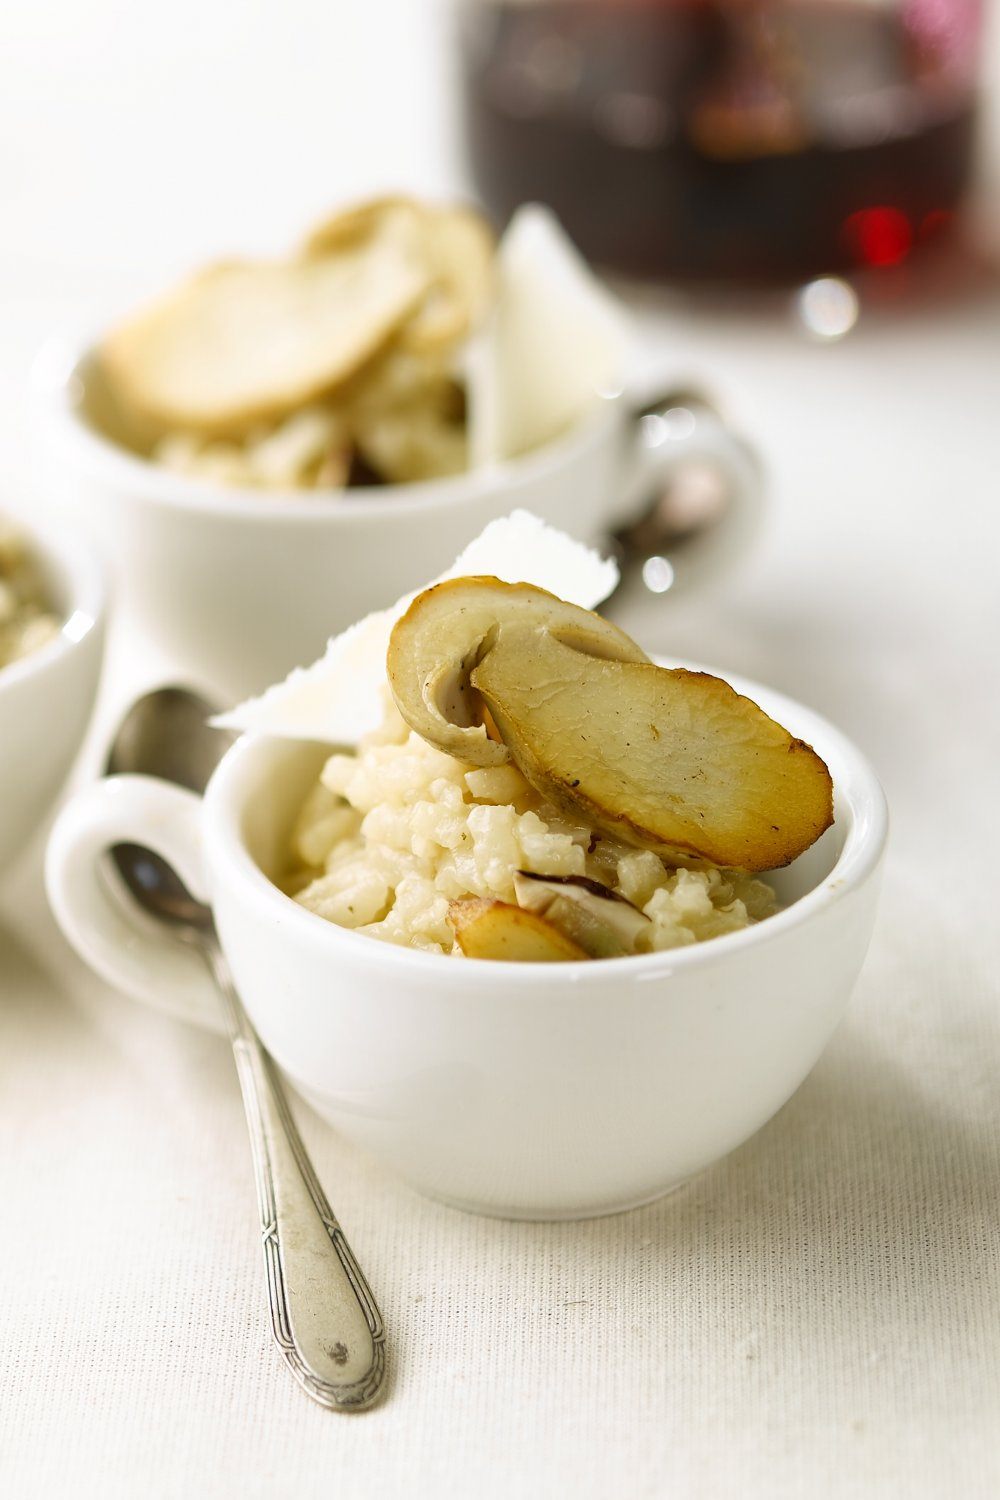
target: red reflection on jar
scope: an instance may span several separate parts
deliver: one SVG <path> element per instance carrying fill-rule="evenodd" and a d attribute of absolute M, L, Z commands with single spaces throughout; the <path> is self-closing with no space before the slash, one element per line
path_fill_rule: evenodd
<path fill-rule="evenodd" d="M 860 210 L 850 215 L 842 224 L 842 234 L 845 247 L 855 260 L 869 266 L 884 267 L 898 264 L 906 258 L 913 244 L 913 231 L 907 216 L 897 208 L 889 206 L 879 206 Z"/>

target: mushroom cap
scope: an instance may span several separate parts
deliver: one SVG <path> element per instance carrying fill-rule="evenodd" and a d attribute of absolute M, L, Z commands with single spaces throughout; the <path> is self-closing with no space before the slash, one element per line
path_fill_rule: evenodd
<path fill-rule="evenodd" d="M 350 247 L 322 258 L 284 262 L 228 262 L 209 267 L 132 316 L 109 335 L 100 350 L 101 365 L 125 405 L 164 426 L 220 435 L 241 431 L 254 422 L 274 419 L 341 386 L 378 353 L 428 294 L 431 282 L 426 269 L 393 243 L 367 248 Z"/>
<path fill-rule="evenodd" d="M 489 735 L 483 701 L 470 680 L 478 663 L 502 638 L 509 644 L 516 635 L 520 652 L 532 652 L 532 641 L 545 631 L 584 654 L 613 660 L 645 662 L 649 659 L 625 633 L 596 614 L 566 602 L 536 585 L 506 583 L 492 576 L 471 576 L 447 580 L 420 593 L 393 628 L 387 655 L 387 677 L 398 710 L 409 725 L 429 743 L 467 763 L 482 767 L 500 766 L 510 759 L 509 747 Z"/>
<path fill-rule="evenodd" d="M 673 863 L 704 862 L 753 872 L 786 865 L 811 845 L 833 821 L 833 787 L 827 766 L 809 745 L 793 737 L 754 703 L 711 674 L 658 667 L 617 627 L 536 587 L 485 577 L 463 577 L 440 584 L 419 595 L 393 630 L 386 662 L 389 680 L 400 714 L 428 742 L 467 763 L 487 767 L 511 760 L 545 801 L 626 843 L 653 850 Z"/>
<path fill-rule="evenodd" d="M 542 915 L 498 900 L 474 897 L 452 901 L 449 906 L 449 919 L 459 947 L 466 957 L 527 962 L 549 962 L 585 960 L 590 956 L 586 950 Z"/>
<path fill-rule="evenodd" d="M 518 904 L 523 908 L 547 916 L 559 926 L 558 915 L 570 904 L 600 930 L 604 929 L 620 952 L 634 951 L 636 940 L 652 925 L 649 917 L 620 893 L 585 876 L 571 875 L 548 875 L 522 870 L 515 873 L 513 883 Z M 576 941 L 587 947 L 585 926 L 574 932 L 572 924 L 568 930 Z"/>

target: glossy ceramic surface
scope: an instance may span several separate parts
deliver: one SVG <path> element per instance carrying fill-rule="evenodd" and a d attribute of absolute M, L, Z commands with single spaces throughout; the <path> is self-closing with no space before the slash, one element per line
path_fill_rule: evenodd
<path fill-rule="evenodd" d="M 100 853 L 118 838 L 147 842 L 173 862 L 193 889 L 210 893 L 223 946 L 248 1012 L 269 1050 L 301 1093 L 343 1134 L 387 1163 L 422 1191 L 476 1211 L 518 1217 L 573 1217 L 611 1212 L 664 1193 L 747 1139 L 788 1099 L 814 1064 L 844 1011 L 871 935 L 887 821 L 883 793 L 863 757 L 844 737 L 813 713 L 756 685 L 735 679 L 733 683 L 819 750 L 831 767 L 836 791 L 836 824 L 818 844 L 774 879 L 785 909 L 764 924 L 689 949 L 617 960 L 551 965 L 466 961 L 396 948 L 330 925 L 285 897 L 272 883 L 296 807 L 324 757 L 322 746 L 246 738 L 233 747 L 216 772 L 201 810 L 190 794 L 143 778 L 124 777 L 89 788 L 61 816 L 48 851 L 48 886 L 53 907 L 67 935 L 95 968 L 124 989 L 197 1020 L 215 1017 L 215 998 L 196 954 L 137 929 L 94 876 Z"/>

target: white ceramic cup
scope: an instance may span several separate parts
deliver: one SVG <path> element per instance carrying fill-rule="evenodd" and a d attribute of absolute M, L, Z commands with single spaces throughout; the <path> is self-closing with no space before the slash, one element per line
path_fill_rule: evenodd
<path fill-rule="evenodd" d="M 58 633 L 45 645 L 0 670 L 0 869 L 12 862 L 48 812 L 79 751 L 95 701 L 102 662 L 106 612 L 106 593 L 101 567 L 78 533 L 32 523 L 29 527 L 17 519 L 38 562 L 53 608 L 62 621 Z"/>
<path fill-rule="evenodd" d="M 835 780 L 836 823 L 810 851 L 773 879 L 785 909 L 758 926 L 681 950 L 629 958 L 561 964 L 514 964 L 437 956 L 391 946 L 330 924 L 283 895 L 266 874 L 282 867 L 290 824 L 327 751 L 319 746 L 260 738 L 242 738 L 220 763 L 202 804 L 187 791 L 142 777 L 114 777 L 83 790 L 60 814 L 47 851 L 47 886 L 52 907 L 69 940 L 96 971 L 135 996 L 205 1024 L 216 1025 L 220 1006 L 200 956 L 138 919 L 111 887 L 105 851 L 119 841 L 143 843 L 171 861 L 194 894 L 211 899 L 223 948 L 254 1026 L 292 1083 L 344 1136 L 383 1160 L 423 1192 L 475 1211 L 524 1218 L 582 1217 L 631 1207 L 666 1192 L 737 1146 L 781 1107 L 812 1068 L 842 1014 L 870 939 L 887 824 L 884 794 L 862 755 L 816 714 L 754 684 L 734 679 L 734 685 L 820 751 Z"/>
<path fill-rule="evenodd" d="M 598 544 L 685 460 L 701 459 L 721 471 L 728 500 L 720 519 L 676 556 L 676 588 L 712 573 L 743 550 L 756 529 L 760 499 L 759 468 L 746 446 L 712 411 L 698 407 L 682 420 L 642 420 L 626 394 L 607 399 L 566 435 L 523 457 L 444 480 L 359 491 L 279 492 L 225 487 L 174 473 L 128 451 L 105 433 L 113 424 L 94 357 L 53 342 L 36 361 L 34 447 L 39 484 L 75 521 L 89 525 L 116 573 L 119 606 L 172 655 L 178 667 L 227 702 L 256 692 L 321 654 L 329 636 L 442 572 L 487 522 L 521 506 L 587 543 Z"/>

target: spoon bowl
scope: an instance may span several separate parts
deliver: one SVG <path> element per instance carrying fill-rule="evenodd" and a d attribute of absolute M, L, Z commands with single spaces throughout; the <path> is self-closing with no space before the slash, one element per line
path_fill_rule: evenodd
<path fill-rule="evenodd" d="M 123 720 L 107 755 L 106 775 L 137 774 L 154 776 L 202 795 L 218 762 L 237 736 L 230 731 L 213 728 L 209 721 L 219 708 L 192 690 L 171 686 L 151 691 L 133 703 Z M 125 843 L 112 846 L 111 857 L 130 895 L 148 915 L 180 929 L 192 929 L 198 934 L 211 935 L 213 926 L 210 907 L 194 897 L 172 866 L 157 853 L 140 845 Z"/>

